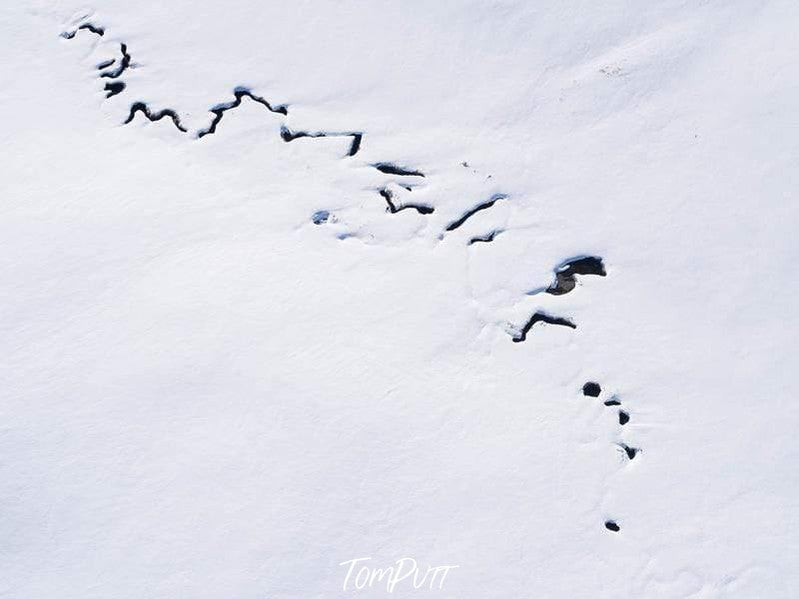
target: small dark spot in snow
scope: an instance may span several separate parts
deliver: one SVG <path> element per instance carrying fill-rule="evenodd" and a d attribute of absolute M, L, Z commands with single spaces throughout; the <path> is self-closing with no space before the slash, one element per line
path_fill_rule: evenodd
<path fill-rule="evenodd" d="M 621 531 L 619 526 L 615 521 L 611 520 L 607 520 L 605 523 L 605 528 L 613 532 L 617 532 Z"/>
<path fill-rule="evenodd" d="M 605 401 L 604 404 L 606 406 L 619 406 L 621 405 L 621 401 L 615 396 L 614 396 L 610 399 Z"/>
<path fill-rule="evenodd" d="M 630 419 L 630 417 L 628 413 L 620 409 L 619 414 L 619 423 L 620 425 L 624 425 L 628 423 Z"/>

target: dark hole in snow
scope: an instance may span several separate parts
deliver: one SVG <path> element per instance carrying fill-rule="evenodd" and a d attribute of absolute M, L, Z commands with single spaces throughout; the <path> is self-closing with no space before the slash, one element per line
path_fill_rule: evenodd
<path fill-rule="evenodd" d="M 589 275 L 606 276 L 604 265 L 601 257 L 589 256 L 569 260 L 563 263 L 555 270 L 556 278 L 555 282 L 546 289 L 546 292 L 553 295 L 560 295 L 565 294 L 573 290 L 576 285 L 576 275 Z"/>
<path fill-rule="evenodd" d="M 611 520 L 607 520 L 605 523 L 605 528 L 613 532 L 617 532 L 621 531 L 619 526 L 615 521 Z"/>
<path fill-rule="evenodd" d="M 595 382 L 587 382 L 583 385 L 582 390 L 584 395 L 592 397 L 598 397 L 601 392 L 601 388 L 599 384 Z M 610 405 L 609 403 L 605 405 Z"/>
<path fill-rule="evenodd" d="M 624 425 L 628 423 L 630 419 L 630 417 L 628 413 L 620 409 L 619 414 L 619 423 L 620 425 Z"/>
<path fill-rule="evenodd" d="M 105 84 L 104 90 L 107 91 L 106 98 L 109 98 L 122 92 L 125 88 L 125 83 L 120 81 L 114 82 L 109 82 Z"/>
<path fill-rule="evenodd" d="M 621 404 L 620 400 L 619 400 L 615 396 L 610 399 L 605 401 L 604 404 L 606 406 L 620 406 Z"/>
<path fill-rule="evenodd" d="M 314 224 L 319 225 L 327 223 L 330 215 L 329 211 L 321 210 L 316 212 L 312 216 L 312 220 Z"/>
<path fill-rule="evenodd" d="M 627 457 L 631 460 L 635 458 L 640 449 L 631 447 L 623 443 L 618 444 L 624 451 Z"/>

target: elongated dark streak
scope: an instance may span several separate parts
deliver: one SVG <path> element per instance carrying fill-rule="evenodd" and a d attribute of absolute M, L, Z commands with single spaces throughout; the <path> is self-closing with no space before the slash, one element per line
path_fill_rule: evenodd
<path fill-rule="evenodd" d="M 353 140 L 348 156 L 353 156 L 357 153 L 360 148 L 363 136 L 363 133 L 352 133 Z"/>
<path fill-rule="evenodd" d="M 470 245 L 477 243 L 486 243 L 491 242 L 503 231 L 499 230 L 495 230 L 485 235 L 473 237 L 467 244 Z"/>
<path fill-rule="evenodd" d="M 382 162 L 371 165 L 382 173 L 401 176 L 413 176 L 426 177 L 423 173 L 417 170 L 413 170 L 391 163 Z"/>

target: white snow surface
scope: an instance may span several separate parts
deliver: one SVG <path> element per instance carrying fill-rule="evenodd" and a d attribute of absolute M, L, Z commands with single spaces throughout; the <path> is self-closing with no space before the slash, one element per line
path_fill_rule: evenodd
<path fill-rule="evenodd" d="M 242 599 L 419 596 L 468 599 L 621 598 L 792 598 L 799 597 L 799 411 L 796 393 L 799 146 L 799 4 L 789 1 L 678 2 L 378 1 L 79 2 L 31 0 L 2 6 L 0 280 L 0 597 L 27 599 Z M 442 588 L 344 589 L 345 560 L 367 556 L 382 567 L 409 555 L 425 565 L 456 564 Z M 566 295 L 528 294 L 553 282 L 553 269 L 568 258 L 601 255 L 608 276 L 586 276 Z M 123 92 L 106 100 L 96 64 L 118 56 L 121 41 L 133 57 Z M 214 135 L 196 138 L 239 85 L 289 111 L 283 117 L 248 99 L 224 115 Z M 123 123 L 134 101 L 177 112 L 188 133 L 180 133 L 169 119 Z M 347 157 L 351 137 L 281 140 L 281 124 L 295 131 L 364 132 L 360 151 Z M 536 310 L 573 320 L 577 329 L 536 323 L 521 344 L 511 339 Z M 397 200 L 433 206 L 435 213 L 389 212 L 378 190 L 388 185 Z M 447 233 L 446 226 L 497 193 L 508 196 Z M 372 168 L 379 161 L 419 169 L 426 177 L 399 177 Z M 623 427 L 605 401 L 615 394 L 632 419 Z M 87 21 L 106 28 L 103 37 L 82 29 L 72 40 L 60 36 Z M 581 394 L 586 380 L 602 384 L 599 399 Z M 619 443 L 642 450 L 628 461 Z M 490 244 L 469 239 L 501 230 Z M 312 223 L 316 211 L 330 212 L 328 223 Z"/>

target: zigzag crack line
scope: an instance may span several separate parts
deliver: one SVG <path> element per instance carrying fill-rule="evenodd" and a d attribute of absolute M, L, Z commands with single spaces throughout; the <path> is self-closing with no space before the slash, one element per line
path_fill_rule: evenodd
<path fill-rule="evenodd" d="M 382 173 L 401 176 L 413 176 L 426 177 L 421 171 L 408 169 L 392 163 L 382 162 L 371 165 Z"/>
<path fill-rule="evenodd" d="M 96 26 L 89 22 L 81 25 L 71 32 L 67 31 L 63 32 L 60 36 L 66 39 L 73 39 L 78 32 L 82 30 L 86 30 L 99 36 L 103 36 L 105 32 L 104 28 L 100 26 Z"/>
<path fill-rule="evenodd" d="M 290 142 L 302 138 L 348 137 L 352 137 L 353 141 L 346 156 L 354 156 L 359 150 L 363 136 L 363 132 L 309 132 L 299 131 L 295 132 L 290 130 L 287 126 L 283 125 L 280 132 L 281 139 L 285 142 Z"/>
<path fill-rule="evenodd" d="M 289 113 L 286 105 L 273 106 L 264 98 L 254 95 L 249 88 L 242 87 L 237 87 L 234 91 L 234 101 L 216 106 L 209 111 L 215 115 L 207 129 L 198 132 L 197 137 L 201 138 L 206 135 L 215 133 L 217 127 L 225 112 L 241 105 L 243 97 L 248 97 L 255 102 L 265 106 L 270 112 L 286 115 Z"/>
<path fill-rule="evenodd" d="M 421 214 L 430 214 L 434 212 L 434 207 L 422 204 L 404 204 L 398 207 L 393 203 L 393 193 L 388 189 L 384 188 L 379 190 L 379 194 L 383 197 L 387 204 L 387 210 L 393 214 L 405 209 L 412 209 Z"/>
<path fill-rule="evenodd" d="M 107 72 L 101 74 L 101 77 L 114 79 L 120 77 L 124 71 L 130 67 L 131 57 L 127 50 L 127 45 L 124 43 L 120 43 L 120 48 L 122 56 L 122 60 L 115 70 Z"/>
<path fill-rule="evenodd" d="M 497 202 L 501 200 L 507 199 L 508 196 L 504 194 L 494 194 L 491 199 L 476 206 L 468 211 L 458 219 L 446 227 L 446 231 L 454 231 L 460 227 L 472 216 L 478 212 L 490 208 Z"/>
<path fill-rule="evenodd" d="M 225 112 L 240 105 L 243 97 L 247 96 L 254 101 L 264 106 L 272 112 L 288 116 L 288 110 L 286 105 L 273 106 L 264 98 L 254 95 L 248 87 L 236 87 L 234 91 L 234 100 L 226 104 L 218 105 L 210 110 L 215 116 L 208 128 L 197 133 L 197 138 L 214 133 Z M 282 126 L 280 135 L 284 141 L 289 142 L 302 137 L 314 138 L 329 137 L 351 137 L 352 141 L 347 156 L 354 156 L 360 149 L 364 134 L 358 131 L 340 132 L 292 132 L 287 126 Z M 136 112 L 141 112 L 151 121 L 159 120 L 165 116 L 169 117 L 180 131 L 187 132 L 180 122 L 178 115 L 173 109 L 167 109 L 152 113 L 144 102 L 136 102 L 131 107 L 129 116 L 123 124 L 131 122 Z M 121 42 L 120 46 L 122 57 L 121 61 L 114 70 L 101 73 L 102 78 L 116 79 L 131 67 L 131 57 L 127 50 L 127 45 Z M 87 30 L 100 36 L 104 36 L 105 28 L 85 22 L 73 31 L 62 32 L 62 38 L 73 39 L 79 30 Z M 125 83 L 106 83 L 105 90 L 107 99 L 125 90 Z M 117 60 L 111 59 L 97 65 L 97 69 L 101 70 L 111 67 Z M 419 206 L 415 208 L 422 211 L 429 207 Z"/>
<path fill-rule="evenodd" d="M 576 324 L 565 318 L 559 317 L 555 317 L 540 311 L 537 311 L 528 321 L 517 335 L 512 338 L 513 342 L 517 343 L 525 341 L 530 330 L 536 322 L 542 322 L 548 324 L 563 326 L 566 326 L 573 329 L 577 328 Z"/>
<path fill-rule="evenodd" d="M 606 276 L 606 272 L 602 258 L 597 256 L 582 256 L 566 260 L 554 269 L 555 275 L 555 280 L 547 289 L 539 289 L 528 292 L 528 295 L 534 295 L 544 291 L 549 294 L 554 295 L 561 295 L 571 292 L 576 286 L 576 275 L 587 275 Z"/>
<path fill-rule="evenodd" d="M 170 109 L 166 109 L 156 112 L 151 112 L 148 106 L 142 102 L 135 102 L 131 107 L 129 116 L 122 124 L 127 124 L 131 122 L 137 112 L 141 112 L 147 119 L 153 122 L 157 121 L 165 117 L 169 117 L 179 131 L 186 133 L 187 131 L 180 122 L 180 118 L 174 110 Z"/>

